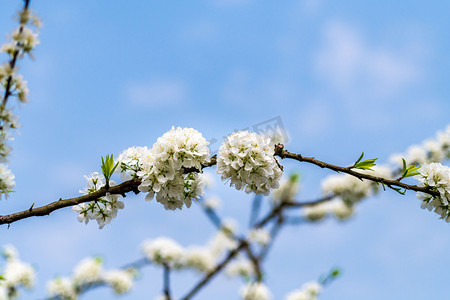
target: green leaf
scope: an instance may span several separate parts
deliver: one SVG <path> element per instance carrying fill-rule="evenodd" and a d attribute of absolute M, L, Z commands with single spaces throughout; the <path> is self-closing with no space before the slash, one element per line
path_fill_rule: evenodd
<path fill-rule="evenodd" d="M 355 163 L 354 165 L 356 165 L 360 162 L 364 155 L 364 152 L 362 152 L 362 153 Z"/>
<path fill-rule="evenodd" d="M 362 153 L 351 168 L 361 169 L 365 170 L 369 170 L 373 171 L 374 170 L 370 168 L 376 165 L 375 162 L 378 158 L 370 159 L 362 161 L 361 161 L 364 155 L 364 152 L 362 152 Z"/>
<path fill-rule="evenodd" d="M 0 281 L 4 281 L 5 279 L 4 275 L 2 274 L 0 274 Z"/>
<path fill-rule="evenodd" d="M 336 267 L 335 267 L 331 269 L 328 274 L 323 274 L 320 276 L 318 281 L 321 285 L 325 286 L 327 285 L 340 276 L 342 272 L 340 268 Z"/>
<path fill-rule="evenodd" d="M 400 194 L 405 195 L 406 191 L 406 187 L 403 191 L 399 188 L 397 188 L 390 186 L 390 188 L 394 190 Z"/>
<path fill-rule="evenodd" d="M 420 173 L 416 171 L 420 169 L 420 166 L 411 165 L 407 167 L 406 165 L 406 161 L 402 158 L 402 163 L 403 167 L 402 172 L 402 176 L 398 179 L 400 180 L 407 177 L 410 177 L 421 174 Z"/>
<path fill-rule="evenodd" d="M 109 182 L 109 180 L 116 169 L 119 163 L 117 162 L 115 165 L 114 162 L 113 155 L 112 154 L 110 155 L 106 155 L 106 159 L 105 157 L 104 159 L 102 155 L 102 162 L 101 169 L 107 183 Z"/>

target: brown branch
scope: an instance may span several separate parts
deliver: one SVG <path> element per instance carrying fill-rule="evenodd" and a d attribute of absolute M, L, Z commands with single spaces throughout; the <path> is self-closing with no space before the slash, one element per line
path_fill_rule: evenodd
<path fill-rule="evenodd" d="M 354 171 L 350 168 L 346 167 L 342 167 L 330 164 L 316 159 L 312 157 L 306 157 L 299 154 L 292 153 L 287 151 L 283 149 L 283 145 L 279 144 L 275 147 L 275 154 L 283 159 L 287 158 L 296 160 L 300 162 L 305 162 L 313 164 L 318 166 L 322 168 L 326 168 L 334 171 L 339 172 L 345 173 L 351 175 L 360 179 L 365 179 L 380 183 L 387 186 L 391 188 L 398 187 L 413 191 L 426 193 L 435 196 L 439 196 L 439 193 L 430 189 L 426 187 L 418 187 L 420 186 L 406 184 L 397 180 L 392 180 L 384 178 L 358 172 Z"/>
<path fill-rule="evenodd" d="M 260 262 L 260 261 L 254 254 L 248 243 L 245 243 L 245 244 L 244 248 L 246 252 L 248 257 L 252 263 L 255 269 L 256 277 L 256 281 L 259 282 L 263 279 L 263 273 L 261 269 Z"/>
<path fill-rule="evenodd" d="M 41 207 L 35 208 L 31 207 L 30 209 L 20 212 L 8 215 L 0 216 L 0 225 L 5 224 L 10 224 L 16 221 L 34 216 L 40 216 L 47 215 L 56 210 L 61 208 L 95 200 L 106 195 L 106 191 L 112 194 L 124 194 L 131 191 L 138 193 L 137 187 L 140 185 L 141 180 L 136 178 L 122 183 L 122 184 L 109 188 L 109 190 L 102 188 L 98 191 L 94 193 L 79 197 L 62 200 L 57 201 Z M 286 158 L 293 159 L 302 162 L 306 162 L 338 172 L 345 173 L 356 177 L 360 179 L 365 179 L 382 184 L 391 188 L 398 187 L 429 194 L 433 196 L 439 196 L 439 193 L 426 187 L 421 187 L 414 185 L 405 184 L 397 180 L 392 180 L 367 174 L 360 173 L 346 167 L 342 167 L 323 162 L 310 157 L 305 157 L 299 154 L 289 152 L 283 149 L 283 145 L 280 144 L 275 147 L 275 154 L 283 159 Z M 283 206 L 294 207 L 310 206 L 331 199 L 328 197 L 320 200 L 316 200 L 309 203 L 284 203 Z M 266 216 L 266 220 L 263 219 L 260 223 L 255 225 L 256 228 L 264 226 L 260 224 L 271 219 L 283 208 L 279 206 L 272 210 L 270 215 Z M 217 158 L 214 154 L 208 163 L 202 165 L 202 169 L 208 167 L 214 166 L 217 162 Z M 195 172 L 200 172 L 195 168 L 187 168 L 183 170 L 184 173 Z"/>
<path fill-rule="evenodd" d="M 102 186 L 98 191 L 85 195 L 78 197 L 66 199 L 61 199 L 50 204 L 35 208 L 31 207 L 32 208 L 26 210 L 8 215 L 0 216 L 0 225 L 6 224 L 10 224 L 19 220 L 35 216 L 41 216 L 48 215 L 54 211 L 65 207 L 72 206 L 82 203 L 87 202 L 94 201 L 106 195 L 106 193 L 115 194 L 120 194 L 124 196 L 127 193 L 133 191 L 136 193 L 140 192 L 137 189 L 141 182 L 140 179 L 132 179 L 116 186 L 109 187 L 109 190 Z"/>
<path fill-rule="evenodd" d="M 188 300 L 190 299 L 204 286 L 217 274 L 233 259 L 241 250 L 245 248 L 246 242 L 244 239 L 237 247 L 229 252 L 225 259 L 212 270 L 205 275 L 202 280 L 199 281 L 181 300 Z"/>
<path fill-rule="evenodd" d="M 11 75 L 7 78 L 6 83 L 4 97 L 3 97 L 1 105 L 0 104 L 0 108 L 2 111 L 5 107 L 9 97 L 11 95 L 12 81 L 12 75 Z M 20 50 L 16 49 L 13 54 L 12 58 L 9 62 L 9 67 L 10 65 L 11 70 L 14 70 L 19 56 Z M 25 11 L 28 9 L 30 0 L 25 0 L 24 2 L 24 6 L 23 11 Z M 19 28 L 19 33 L 22 33 L 25 26 L 25 24 L 21 24 Z"/>
<path fill-rule="evenodd" d="M 242 250 L 248 245 L 247 240 L 243 239 L 235 249 L 231 250 L 223 261 L 212 270 L 205 275 L 203 279 L 198 282 L 181 300 L 189 300 L 218 273 Z M 273 217 L 277 216 L 277 214 L 268 214 L 270 215 L 259 222 L 255 226 L 261 227 L 268 223 Z M 279 206 L 271 210 L 273 211 L 279 209 L 281 210 L 283 206 Z"/>

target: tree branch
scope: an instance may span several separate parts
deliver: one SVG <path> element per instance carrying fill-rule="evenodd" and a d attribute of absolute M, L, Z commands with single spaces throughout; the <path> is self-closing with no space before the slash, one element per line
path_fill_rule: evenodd
<path fill-rule="evenodd" d="M 11 75 L 7 78 L 6 83 L 5 90 L 1 105 L 0 106 L 0 110 L 3 110 L 6 106 L 8 99 L 11 94 L 12 82 L 12 75 Z M 9 61 L 9 65 L 12 70 L 14 70 L 16 65 L 17 60 L 19 56 L 20 50 L 16 49 L 11 57 L 13 58 Z M 26 11 L 29 7 L 30 0 L 25 0 L 24 3 L 24 7 L 22 11 Z M 24 28 L 25 24 L 21 24 L 19 28 L 19 33 L 22 33 Z"/>
<path fill-rule="evenodd" d="M 346 167 L 342 167 L 334 165 L 318 160 L 317 160 L 312 157 L 305 157 L 299 154 L 292 153 L 287 151 L 283 149 L 283 145 L 279 144 L 275 147 L 275 155 L 276 155 L 283 159 L 287 158 L 296 160 L 300 162 L 305 162 L 313 164 L 318 166 L 322 168 L 326 168 L 334 171 L 339 172 L 345 173 L 351 175 L 360 179 L 365 179 L 380 183 L 387 186 L 391 188 L 396 186 L 397 187 L 403 188 L 408 190 L 412 190 L 417 192 L 421 192 L 429 194 L 433 196 L 439 196 L 439 193 L 430 189 L 426 187 L 420 187 L 415 185 L 411 185 L 403 183 L 398 180 L 391 180 L 367 174 L 365 174 L 354 171 L 350 168 Z"/>
<path fill-rule="evenodd" d="M 37 208 L 31 207 L 29 209 L 19 212 L 7 215 L 0 216 L 0 225 L 6 224 L 10 224 L 19 220 L 35 216 L 41 216 L 48 215 L 52 212 L 59 209 L 70 206 L 73 206 L 81 203 L 93 201 L 105 196 L 107 193 L 114 194 L 120 194 L 124 196 L 127 193 L 133 191 L 136 193 L 140 193 L 137 189 L 141 182 L 140 179 L 135 178 L 131 180 L 123 182 L 123 183 L 116 186 L 109 187 L 109 190 L 102 186 L 98 191 L 85 195 L 78 197 L 67 199 L 61 199 L 57 201 L 51 203 Z"/>

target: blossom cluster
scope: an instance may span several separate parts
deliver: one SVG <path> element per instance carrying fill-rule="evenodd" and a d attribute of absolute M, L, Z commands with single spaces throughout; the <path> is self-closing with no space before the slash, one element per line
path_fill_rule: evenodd
<path fill-rule="evenodd" d="M 317 300 L 320 293 L 322 289 L 322 285 L 317 282 L 309 282 L 302 285 L 301 289 L 295 290 L 286 295 L 285 300 Z"/>
<path fill-rule="evenodd" d="M 437 162 L 441 162 L 445 160 L 450 158 L 450 125 L 448 125 L 444 131 L 438 131 L 435 137 L 426 140 L 420 145 L 414 145 L 410 146 L 404 154 L 393 154 L 390 158 L 390 162 L 397 164 L 400 168 L 402 165 L 402 159 L 403 157 L 408 165 L 410 164 L 421 165 L 425 163 Z"/>
<path fill-rule="evenodd" d="M 222 231 L 218 231 L 218 233 L 210 240 L 206 246 L 193 246 L 186 248 L 183 247 L 173 240 L 169 238 L 163 237 L 144 241 L 142 245 L 142 250 L 146 258 L 150 261 L 158 265 L 163 265 L 168 266 L 173 269 L 193 269 L 203 273 L 211 270 L 216 266 L 218 258 L 223 254 L 224 250 L 228 250 L 236 247 L 236 242 Z"/>
<path fill-rule="evenodd" d="M 272 295 L 270 291 L 264 283 L 260 282 L 256 282 L 254 283 L 250 283 L 241 288 L 240 294 L 242 299 L 245 300 L 270 300 L 272 299 Z"/>
<path fill-rule="evenodd" d="M 331 200 L 324 202 L 311 206 L 305 207 L 303 211 L 305 218 L 310 221 L 319 221 L 323 219 L 328 215 L 332 215 L 338 219 L 342 221 L 347 219 L 354 215 L 354 205 L 343 201 L 340 197 L 336 197 Z"/>
<path fill-rule="evenodd" d="M 122 180 L 138 178 L 140 182 L 138 190 L 147 194 L 145 198 L 148 202 L 154 198 L 168 210 L 181 209 L 185 206 L 189 208 L 194 200 L 198 200 L 204 193 L 204 189 L 210 180 L 209 176 L 203 173 L 203 167 L 210 162 L 210 153 L 209 144 L 200 132 L 192 128 L 173 128 L 159 137 L 152 147 L 129 147 L 117 157 L 115 171 L 121 175 Z M 232 184 L 238 189 L 245 189 L 246 193 L 266 194 L 278 187 L 282 172 L 281 167 L 274 156 L 274 150 L 270 139 L 244 130 L 230 135 L 220 148 L 217 159 L 218 172 L 224 180 L 230 179 Z M 87 223 L 93 219 L 97 220 L 101 228 L 115 217 L 118 209 L 123 208 L 123 203 L 117 200 L 121 196 L 108 194 L 104 197 L 93 202 L 79 204 L 72 209 L 78 213 L 78 221 Z M 86 177 L 89 187 L 82 192 L 88 194 L 99 190 L 105 183 L 98 173 Z M 217 206 L 216 200 L 204 203 L 208 205 Z"/>
<path fill-rule="evenodd" d="M 33 287 L 35 283 L 35 271 L 31 265 L 20 260 L 17 250 L 11 245 L 4 246 L 3 256 L 6 261 L 6 263 L 1 273 L 2 273 L 4 280 L 0 281 L 0 300 L 6 300 L 13 299 L 19 296 L 19 288 L 23 287 L 24 288 L 29 289 Z"/>
<path fill-rule="evenodd" d="M 421 207 L 430 211 L 434 211 L 436 214 L 440 215 L 441 219 L 445 219 L 446 222 L 450 222 L 450 168 L 439 163 L 432 163 L 428 164 L 424 164 L 419 170 L 419 174 L 416 177 L 420 182 L 419 186 L 426 187 L 439 194 L 439 196 L 434 197 L 429 194 L 419 192 L 417 195 L 422 202 Z"/>
<path fill-rule="evenodd" d="M 334 214 L 337 218 L 343 220 L 349 218 L 353 213 L 353 206 L 366 197 L 376 194 L 379 190 L 379 185 L 375 182 L 363 179 L 360 179 L 354 176 L 346 174 L 335 174 L 333 175 L 329 175 L 321 181 L 322 191 L 325 196 L 335 196 L 334 200 L 327 203 L 324 203 L 310 207 L 305 210 L 306 217 L 311 220 L 321 220 L 326 214 L 330 213 Z M 387 179 L 391 179 L 393 172 L 390 167 L 382 165 L 372 166 L 372 170 L 357 170 L 357 172 Z"/>
<path fill-rule="evenodd" d="M 271 190 L 279 187 L 279 181 L 282 174 L 281 168 L 277 160 L 274 156 L 274 149 L 269 138 L 253 133 L 246 131 L 240 131 L 229 135 L 219 149 L 218 153 L 217 162 L 218 172 L 221 176 L 223 180 L 230 180 L 230 185 L 239 190 L 245 189 L 246 194 L 252 192 L 256 194 L 261 194 L 268 195 Z"/>
<path fill-rule="evenodd" d="M 156 196 L 156 200 L 169 210 L 181 209 L 185 205 L 190 208 L 193 199 L 198 199 L 203 193 L 204 184 L 202 174 L 196 173 L 202 170 L 202 164 L 208 162 L 210 153 L 207 141 L 199 132 L 191 128 L 179 128 L 173 128 L 158 139 L 150 150 L 145 147 L 133 149 L 128 149 L 119 156 L 119 161 L 121 168 L 121 172 L 132 173 L 132 176 L 138 176 L 142 180 L 139 191 L 148 193 L 145 200 L 150 201 Z M 185 170 L 192 169 L 198 171 L 185 174 Z"/>
<path fill-rule="evenodd" d="M 75 206 L 71 209 L 78 214 L 78 221 L 87 224 L 91 220 L 96 220 L 100 229 L 104 227 L 107 224 L 111 222 L 111 220 L 117 216 L 118 210 L 124 208 L 124 203 L 118 200 L 123 196 L 116 194 L 111 195 L 108 192 L 105 197 L 99 198 L 94 201 L 82 203 Z M 87 181 L 87 186 L 84 190 L 80 190 L 81 194 L 85 195 L 93 193 L 106 185 L 105 178 L 97 172 L 93 172 L 90 176 L 84 176 Z M 109 181 L 110 185 L 115 185 L 114 181 Z"/>
<path fill-rule="evenodd" d="M 58 277 L 48 282 L 47 287 L 48 295 L 53 298 L 57 297 L 64 300 L 75 300 L 84 289 L 94 284 L 102 285 L 101 284 L 112 286 L 113 291 L 117 294 L 122 294 L 127 292 L 132 288 L 134 278 L 137 272 L 133 269 L 125 269 L 127 270 L 118 269 L 107 271 L 103 271 L 102 260 L 99 258 L 84 258 L 74 269 L 72 277 Z"/>
<path fill-rule="evenodd" d="M 254 264 L 248 259 L 247 258 L 239 257 L 239 258 L 229 263 L 225 270 L 226 275 L 230 277 L 241 277 L 245 280 L 247 281 L 251 278 L 255 276 L 256 272 Z"/>

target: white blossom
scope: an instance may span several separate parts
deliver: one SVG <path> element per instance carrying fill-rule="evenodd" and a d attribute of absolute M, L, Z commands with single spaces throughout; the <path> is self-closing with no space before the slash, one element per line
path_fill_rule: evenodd
<path fill-rule="evenodd" d="M 136 175 L 136 173 L 142 170 L 144 164 L 149 164 L 152 160 L 152 154 L 150 150 L 146 147 L 130 147 L 122 152 L 118 157 L 117 161 L 119 164 L 118 169 L 117 167 L 116 172 L 121 173 L 122 180 L 130 179 Z"/>
<path fill-rule="evenodd" d="M 133 284 L 133 280 L 134 276 L 132 272 L 128 270 L 112 270 L 114 271 L 109 271 L 104 274 L 103 276 L 104 280 L 112 286 L 115 293 L 118 294 L 122 294 L 127 292 L 132 288 Z"/>
<path fill-rule="evenodd" d="M 430 210 L 430 211 L 434 209 L 434 212 L 440 215 L 442 219 L 444 219 L 448 222 L 450 222 L 449 213 L 450 191 L 450 168 L 439 163 L 431 163 L 429 164 L 425 164 L 417 171 L 421 174 L 414 177 L 420 181 L 419 186 L 428 187 L 432 190 L 439 193 L 439 196 L 433 198 L 431 195 L 423 193 L 417 193 L 418 198 L 423 201 L 421 207 Z"/>
<path fill-rule="evenodd" d="M 204 199 L 203 202 L 204 207 L 212 210 L 216 210 L 220 208 L 221 204 L 221 201 L 219 197 L 217 196 L 211 196 Z"/>
<path fill-rule="evenodd" d="M 204 272 L 212 270 L 216 264 L 215 258 L 211 252 L 208 248 L 200 247 L 189 247 L 185 252 L 183 260 L 183 266 L 193 268 L 201 272 Z"/>
<path fill-rule="evenodd" d="M 338 197 L 330 201 L 330 205 L 331 211 L 335 216 L 337 218 L 340 220 L 345 220 L 351 217 L 354 213 L 354 209 L 353 205 L 345 203 L 343 200 Z"/>
<path fill-rule="evenodd" d="M 102 264 L 101 259 L 97 258 L 85 258 L 76 266 L 74 270 L 74 274 L 73 278 L 74 282 L 80 285 L 99 281 L 101 279 L 102 271 Z"/>
<path fill-rule="evenodd" d="M 318 299 L 318 296 L 322 289 L 322 287 L 319 283 L 315 282 L 311 282 L 304 284 L 301 289 L 295 290 L 289 293 L 285 298 L 287 300 L 314 300 Z"/>
<path fill-rule="evenodd" d="M 22 287 L 28 289 L 32 288 L 35 284 L 35 277 L 36 277 L 34 268 L 29 264 L 24 262 L 19 259 L 19 255 L 15 247 L 11 245 L 5 245 L 4 249 L 2 254 L 6 260 L 6 263 L 1 273 L 0 273 L 3 277 L 4 280 L 0 280 L 0 300 L 4 299 L 7 300 L 13 299 L 19 297 L 19 288 Z"/>
<path fill-rule="evenodd" d="M 340 196 L 344 201 L 349 203 L 353 203 L 357 202 L 366 197 L 370 195 L 372 183 L 368 180 L 361 180 L 356 177 L 346 174 L 334 174 L 336 175 L 331 175 L 322 180 L 321 184 L 323 193 L 326 195 L 331 195 Z"/>
<path fill-rule="evenodd" d="M 2 254 L 7 260 L 11 260 L 18 259 L 19 255 L 17 250 L 13 245 L 9 244 L 3 246 L 3 250 Z"/>
<path fill-rule="evenodd" d="M 184 174 L 184 170 L 192 168 L 200 172 L 202 168 L 202 164 L 208 162 L 210 153 L 207 141 L 199 132 L 191 128 L 173 128 L 158 139 L 151 150 L 151 158 L 144 162 L 141 171 L 136 173 L 142 180 L 138 189 L 142 192 L 147 192 L 146 201 L 152 200 L 156 192 L 156 200 L 169 210 L 181 209 L 185 205 L 189 208 L 193 199 L 198 199 L 204 192 L 205 183 L 202 174 L 195 173 Z"/>
<path fill-rule="evenodd" d="M 271 239 L 270 234 L 266 229 L 262 228 L 256 228 L 258 229 L 254 229 L 250 230 L 248 236 L 250 241 L 257 243 L 261 245 L 267 245 L 270 241 Z"/>
<path fill-rule="evenodd" d="M 29 289 L 33 287 L 35 282 L 35 270 L 28 264 L 21 261 L 17 259 L 12 259 L 7 261 L 4 271 L 5 283 L 4 281 L 5 286 L 9 287 L 22 286 Z"/>
<path fill-rule="evenodd" d="M 311 221 L 319 221 L 323 219 L 330 212 L 330 208 L 329 203 L 324 202 L 326 203 L 321 203 L 314 205 L 305 207 L 303 211 L 304 211 L 304 214 L 305 218 Z"/>
<path fill-rule="evenodd" d="M 268 300 L 272 299 L 272 296 L 268 288 L 263 283 L 259 282 L 255 283 L 251 283 L 246 285 L 247 286 L 242 287 L 240 292 L 242 300 Z"/>
<path fill-rule="evenodd" d="M 226 275 L 230 277 L 239 276 L 246 277 L 244 278 L 249 278 L 255 275 L 255 269 L 254 265 L 250 260 L 242 258 L 241 258 L 234 260 L 228 264 L 225 270 Z"/>
<path fill-rule="evenodd" d="M 444 153 L 442 145 L 439 140 L 431 139 L 427 139 L 429 140 L 424 141 L 424 148 L 427 152 L 428 153 L 427 157 L 427 161 L 435 162 L 439 162 L 443 160 L 445 157 L 445 153 Z"/>
<path fill-rule="evenodd" d="M 178 268 L 182 266 L 182 260 L 184 256 L 184 249 L 176 242 L 168 238 L 163 237 L 155 239 L 144 241 L 142 245 L 142 250 L 145 256 L 151 261 L 157 264 L 167 264 L 172 267 Z"/>
<path fill-rule="evenodd" d="M 8 295 L 8 291 L 6 287 L 0 284 L 0 300 L 10 300 L 10 297 Z"/>
<path fill-rule="evenodd" d="M 0 189 L 1 193 L 5 195 L 5 198 L 8 198 L 9 193 L 15 186 L 15 177 L 13 173 L 8 168 L 6 164 L 0 163 Z"/>
<path fill-rule="evenodd" d="M 77 293 L 76 293 L 74 284 L 71 279 L 64 277 L 60 277 L 50 281 L 47 285 L 47 291 L 50 297 L 60 297 L 64 300 L 76 300 L 77 298 Z"/>
<path fill-rule="evenodd" d="M 417 165 L 421 165 L 425 163 L 440 162 L 446 159 L 450 158 L 450 125 L 448 125 L 445 130 L 437 132 L 436 136 L 434 138 L 430 138 L 426 140 L 420 145 L 416 145 L 410 146 L 407 150 L 405 154 L 395 154 L 390 157 L 390 161 L 396 164 L 400 167 L 402 167 L 402 156 L 408 165 L 414 164 Z"/>
<path fill-rule="evenodd" d="M 72 210 L 78 214 L 77 218 L 79 222 L 87 224 L 91 220 L 96 220 L 100 229 L 111 222 L 117 216 L 118 210 L 124 208 L 124 203 L 119 200 L 123 195 L 106 193 L 105 197 L 86 203 L 82 203 L 72 207 Z M 87 181 L 87 187 L 79 192 L 83 194 L 89 194 L 99 190 L 101 188 L 106 184 L 104 177 L 97 172 L 93 172 L 90 176 L 84 176 Z M 110 180 L 109 184 L 112 186 L 116 185 L 115 181 Z"/>
<path fill-rule="evenodd" d="M 270 143 L 270 139 L 247 131 L 240 131 L 228 136 L 218 151 L 217 164 L 218 169 L 217 172 L 221 174 L 222 180 L 230 180 L 230 185 L 239 190 L 245 189 L 245 193 L 252 193 L 268 195 L 271 190 L 278 188 L 280 179 L 282 172 L 274 155 L 274 148 Z"/>
<path fill-rule="evenodd" d="M 228 234 L 227 234 L 221 230 L 216 233 L 213 238 L 209 241 L 208 246 L 212 255 L 215 257 L 219 257 L 225 250 L 229 250 L 233 249 L 237 247 L 237 242 Z"/>

